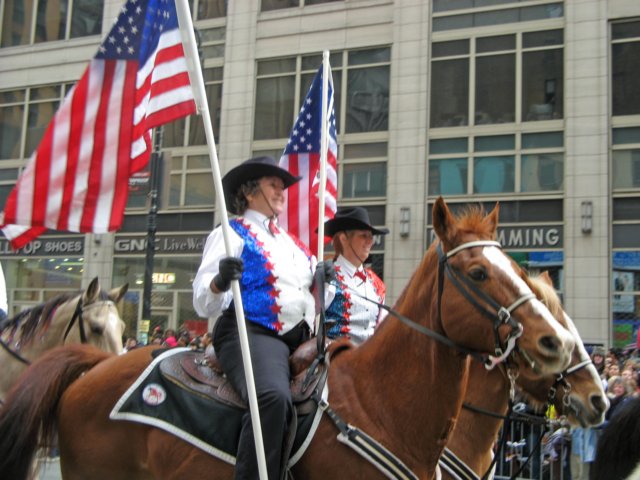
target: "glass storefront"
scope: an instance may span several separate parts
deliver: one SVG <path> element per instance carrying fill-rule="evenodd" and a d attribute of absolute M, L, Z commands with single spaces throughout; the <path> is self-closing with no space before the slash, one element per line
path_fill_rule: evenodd
<path fill-rule="evenodd" d="M 156 252 L 154 256 L 152 280 L 153 284 L 150 301 L 151 305 L 151 319 L 142 319 L 145 267 L 146 237 L 120 235 L 116 237 L 113 267 L 113 286 L 119 286 L 128 282 L 130 288 L 123 301 L 122 315 L 126 325 L 125 334 L 129 336 L 137 336 L 139 341 L 145 342 L 148 334 L 158 327 L 163 330 L 171 328 L 177 331 L 183 329 L 188 330 L 192 337 L 207 332 L 207 319 L 199 318 L 192 306 L 192 282 L 200 264 L 206 235 L 202 234 L 182 235 L 162 235 L 157 237 Z M 149 323 L 140 323 L 139 320 L 149 320 Z M 176 250 L 184 254 L 176 255 Z"/>

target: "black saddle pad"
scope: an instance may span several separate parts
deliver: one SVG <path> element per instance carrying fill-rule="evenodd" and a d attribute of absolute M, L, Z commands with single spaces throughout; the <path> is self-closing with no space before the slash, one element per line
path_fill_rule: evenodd
<path fill-rule="evenodd" d="M 145 370 L 117 402 L 110 414 L 111 420 L 123 420 L 146 424 L 167 431 L 210 454 L 234 465 L 242 418 L 245 410 L 216 401 L 209 397 L 192 390 L 185 390 L 160 373 L 160 364 L 165 358 L 191 351 L 186 348 L 178 348 L 165 351 L 155 358 Z M 298 417 L 298 427 L 291 457 L 296 460 L 302 455 L 300 449 L 307 446 L 306 437 L 314 432 L 322 412 L 318 410 Z"/>

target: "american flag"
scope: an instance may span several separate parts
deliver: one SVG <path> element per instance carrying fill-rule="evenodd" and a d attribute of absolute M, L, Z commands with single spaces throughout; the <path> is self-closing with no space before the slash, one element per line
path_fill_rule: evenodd
<path fill-rule="evenodd" d="M 317 232 L 319 213 L 320 160 L 322 121 L 322 67 L 319 68 L 301 108 L 280 161 L 280 166 L 294 175 L 303 177 L 301 181 L 287 189 L 287 203 L 285 213 L 279 220 L 282 225 L 309 247 L 313 253 L 317 255 L 318 243 Z M 328 146 L 326 168 L 326 184 L 324 214 L 325 221 L 335 216 L 337 201 L 337 144 L 334 105 L 333 84 L 330 68 L 328 74 L 327 130 L 328 138 Z"/>
<path fill-rule="evenodd" d="M 48 229 L 100 233 L 117 230 L 121 225 L 128 194 L 128 179 L 147 165 L 151 151 L 151 129 L 195 112 L 195 105 L 179 30 L 174 0 L 128 0 L 79 82 L 71 89 L 49 125 L 39 146 L 33 154 L 9 196 L 0 220 L 2 230 L 14 249 L 24 246 Z"/>

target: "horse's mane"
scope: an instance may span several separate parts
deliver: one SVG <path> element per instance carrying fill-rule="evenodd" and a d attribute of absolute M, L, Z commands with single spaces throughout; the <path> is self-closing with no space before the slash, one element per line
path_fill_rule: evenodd
<path fill-rule="evenodd" d="M 15 335 L 16 331 L 20 328 L 20 342 L 23 346 L 29 343 L 33 339 L 37 332 L 44 330 L 49 326 L 57 308 L 69 301 L 79 297 L 83 292 L 82 290 L 74 292 L 66 292 L 55 296 L 43 303 L 19 313 L 13 317 L 0 323 L 0 334 L 11 330 L 11 336 Z M 99 294 L 100 301 L 109 299 L 107 291 L 101 290 Z"/>
<path fill-rule="evenodd" d="M 562 303 L 553 285 L 547 282 L 543 277 L 544 274 L 531 276 L 525 274 L 523 269 L 522 277 L 535 295 L 549 310 L 555 319 L 562 318 L 564 315 Z M 542 414 L 547 405 L 546 404 L 547 399 L 537 399 L 523 390 L 519 388 L 519 392 L 535 412 Z"/>
<path fill-rule="evenodd" d="M 527 277 L 529 281 L 528 283 L 532 290 L 536 295 L 549 310 L 555 318 L 562 318 L 563 314 L 563 307 L 560 299 L 553 285 L 551 285 L 538 276 L 531 276 Z"/>

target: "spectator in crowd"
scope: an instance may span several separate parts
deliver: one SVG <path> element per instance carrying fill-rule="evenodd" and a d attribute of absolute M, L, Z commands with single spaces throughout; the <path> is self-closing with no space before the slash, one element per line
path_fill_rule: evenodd
<path fill-rule="evenodd" d="M 138 343 L 135 337 L 128 337 L 126 340 L 125 345 L 124 343 L 123 353 L 125 353 L 134 349 L 138 346 Z"/>
<path fill-rule="evenodd" d="M 171 348 L 178 346 L 178 342 L 177 342 L 175 330 L 171 329 L 167 329 L 165 332 L 162 344 L 164 346 Z"/>
<path fill-rule="evenodd" d="M 592 464 L 595 460 L 598 439 L 601 434 L 601 428 L 591 428 L 573 427 L 571 434 L 571 456 L 570 460 L 571 476 L 571 480 L 589 480 L 589 472 Z"/>
<path fill-rule="evenodd" d="M 605 375 L 604 374 L 605 362 L 605 351 L 604 347 L 596 346 L 593 350 L 591 355 L 592 361 L 596 369 L 601 376 Z"/>
<path fill-rule="evenodd" d="M 608 383 L 607 394 L 610 400 L 610 406 L 605 415 L 605 421 L 610 420 L 615 413 L 620 407 L 622 405 L 631 398 L 632 391 L 629 383 L 621 376 L 611 376 Z"/>
<path fill-rule="evenodd" d="M 184 330 L 181 330 L 179 334 L 177 340 L 177 346 L 180 347 L 185 347 L 189 346 L 191 340 L 190 339 L 190 335 L 188 331 Z"/>
<path fill-rule="evenodd" d="M 609 382 L 611 378 L 619 376 L 621 372 L 620 371 L 620 367 L 617 361 L 612 361 L 607 371 L 607 381 Z"/>

